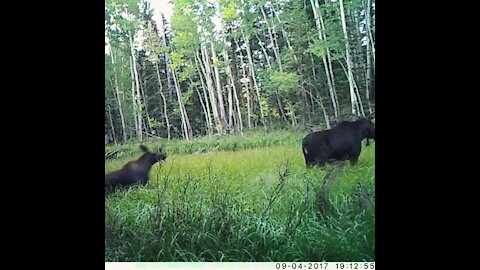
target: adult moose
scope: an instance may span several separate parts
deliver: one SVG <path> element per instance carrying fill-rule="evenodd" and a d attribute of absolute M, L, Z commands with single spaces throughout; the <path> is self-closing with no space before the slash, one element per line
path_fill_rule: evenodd
<path fill-rule="evenodd" d="M 126 164 L 120 169 L 116 171 L 111 172 L 105 175 L 105 187 L 106 191 L 114 190 L 118 187 L 126 187 L 138 184 L 146 185 L 148 181 L 148 175 L 151 168 L 157 162 L 165 160 L 167 156 L 161 150 L 157 153 L 154 153 L 148 150 L 146 146 L 140 144 L 140 148 L 143 153 L 141 157 L 136 160 L 131 161 Z"/>
<path fill-rule="evenodd" d="M 369 145 L 369 139 L 375 139 L 375 128 L 370 118 L 361 118 L 354 121 L 344 121 L 339 123 L 331 129 L 309 133 L 302 141 L 302 148 L 305 160 L 307 166 L 316 165 L 324 166 L 326 162 L 333 160 L 349 160 L 353 166 L 358 162 L 358 158 L 361 152 L 361 143 L 363 139 L 367 139 L 367 145 Z"/>

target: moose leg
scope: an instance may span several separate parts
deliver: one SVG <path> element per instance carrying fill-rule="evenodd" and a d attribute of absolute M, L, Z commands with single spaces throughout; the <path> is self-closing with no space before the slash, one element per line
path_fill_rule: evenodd
<path fill-rule="evenodd" d="M 357 164 L 358 162 L 358 155 L 357 157 L 353 157 L 349 159 L 351 166 L 353 166 Z"/>
<path fill-rule="evenodd" d="M 305 158 L 306 166 L 307 167 L 311 168 L 312 167 L 316 165 L 317 163 L 315 159 L 311 158 Z"/>
<path fill-rule="evenodd" d="M 361 151 L 361 142 L 357 145 L 355 146 L 352 152 L 349 156 L 349 160 L 351 165 L 353 166 L 357 164 L 358 163 L 358 159 L 360 155 Z"/>

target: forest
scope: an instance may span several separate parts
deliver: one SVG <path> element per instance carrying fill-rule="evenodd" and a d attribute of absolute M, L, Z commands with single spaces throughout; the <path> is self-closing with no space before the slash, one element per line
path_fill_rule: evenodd
<path fill-rule="evenodd" d="M 108 0 L 105 4 L 105 137 L 106 143 L 120 144 L 132 139 L 137 141 L 153 137 L 191 139 L 195 137 L 242 133 L 247 130 L 299 129 L 312 127 L 329 128 L 336 120 L 346 116 L 364 116 L 374 113 L 375 101 L 375 1 L 367 0 L 297 0 L 217 0 L 172 0 L 173 12 L 169 22 L 163 15 L 159 23 L 153 19 L 153 10 L 149 1 L 124 0 L 114 1 Z"/>
<path fill-rule="evenodd" d="M 369 144 L 368 138 L 374 138 L 375 92 L 375 0 L 105 0 L 105 186 L 137 169 L 148 178 L 141 184 L 105 194 L 105 262 L 375 262 L 375 141 Z M 364 144 L 363 137 L 356 137 L 361 152 L 354 163 L 342 162 L 308 167 L 302 141 L 311 132 L 332 129 L 349 120 L 366 121 L 372 131 Z M 145 156 L 156 157 L 153 161 L 141 158 Z M 128 164 L 132 169 L 118 172 Z M 342 140 L 337 140 L 339 147 L 343 149 Z"/>

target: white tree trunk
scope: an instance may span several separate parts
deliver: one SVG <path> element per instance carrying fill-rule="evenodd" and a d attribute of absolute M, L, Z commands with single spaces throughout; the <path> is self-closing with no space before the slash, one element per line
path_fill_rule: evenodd
<path fill-rule="evenodd" d="M 116 135 L 115 128 L 113 123 L 113 119 L 111 111 L 110 105 L 108 105 L 109 121 L 112 131 L 112 135 L 114 140 L 114 144 L 117 145 Z"/>
<path fill-rule="evenodd" d="M 279 23 L 280 28 L 285 40 L 287 44 L 287 46 L 292 53 L 295 62 L 297 66 L 297 70 L 298 74 L 302 74 L 301 70 L 299 70 L 300 66 L 300 64 L 293 48 L 293 47 L 290 42 L 288 34 L 285 29 L 283 25 L 283 23 L 272 5 L 271 8 L 273 12 L 275 17 Z M 282 107 L 280 107 L 281 109 L 282 116 L 286 119 L 286 117 L 283 111 Z M 306 100 L 306 94 L 307 93 L 303 92 L 304 100 Z M 277 98 L 277 103 L 278 101 L 279 106 L 281 106 L 281 104 L 279 98 Z M 314 75 L 315 77 L 315 73 L 314 71 Z M 277 94 L 278 96 L 278 91 Z"/>
<path fill-rule="evenodd" d="M 230 128 L 229 127 L 226 118 L 225 108 L 224 103 L 220 78 L 218 64 L 214 63 L 213 68 L 214 68 L 215 80 L 217 92 L 218 107 L 220 114 L 220 118 L 222 126 L 222 130 L 225 131 Z M 213 62 L 216 58 L 218 60 L 212 41 L 210 44 L 212 55 L 212 60 Z"/>
<path fill-rule="evenodd" d="M 246 84 L 245 88 L 246 92 L 247 104 L 246 102 L 247 108 L 247 121 L 248 127 L 250 130 L 252 126 L 251 123 L 251 115 L 250 98 L 250 94 L 249 85 L 248 81 L 249 81 L 248 77 L 246 74 L 245 68 L 246 64 L 244 63 L 242 50 L 239 51 L 240 63 L 240 67 L 242 70 L 242 79 L 243 83 L 241 84 Z M 241 48 L 240 47 L 236 39 L 235 38 L 235 42 L 237 46 L 237 48 Z"/>
<path fill-rule="evenodd" d="M 177 79 L 176 72 L 174 68 L 171 68 L 174 82 L 174 85 L 176 90 L 177 98 L 181 115 L 182 127 L 184 128 L 182 128 L 184 132 L 184 137 L 188 142 L 190 139 L 190 133 L 189 124 L 187 124 L 188 118 L 182 101 L 180 87 Z"/>
<path fill-rule="evenodd" d="M 165 97 L 163 93 L 163 89 L 161 81 L 161 79 L 159 71 L 158 62 L 155 63 L 155 64 L 158 82 L 159 84 L 159 90 L 163 104 L 164 114 L 166 125 L 167 135 L 167 139 L 169 140 L 171 139 L 170 126 L 168 115 L 167 105 Z"/>
<path fill-rule="evenodd" d="M 116 63 L 115 58 L 114 49 L 112 46 L 111 51 L 111 58 L 114 74 L 115 89 L 114 92 L 118 104 L 118 108 L 121 120 L 122 129 L 123 141 L 126 142 L 127 140 L 127 135 L 126 130 L 125 119 L 123 113 L 122 105 L 120 97 L 120 93 L 117 73 L 115 67 Z"/>
<path fill-rule="evenodd" d="M 332 71 L 329 67 L 326 57 L 323 53 L 322 55 L 322 59 L 324 66 L 325 73 L 327 78 L 327 83 L 329 91 L 332 101 L 332 103 L 334 110 L 335 117 L 338 117 L 339 108 L 336 99 L 336 94 L 333 87 L 333 84 L 331 72 Z M 322 24 L 320 19 L 321 17 L 319 6 L 317 1 L 315 0 L 310 0 L 315 20 L 319 38 L 319 40 L 324 40 L 324 36 L 322 33 Z"/>
<path fill-rule="evenodd" d="M 232 91 L 232 89 L 236 96 L 236 88 L 235 81 L 233 77 L 232 70 L 230 64 L 230 60 L 227 52 L 225 48 L 225 46 L 222 51 L 225 63 L 225 71 L 230 81 L 230 85 L 227 84 L 228 95 L 228 99 L 229 117 L 228 115 L 229 123 L 229 127 L 233 129 L 233 116 L 234 116 Z M 221 30 L 223 42 L 226 47 L 226 41 L 224 25 L 223 21 L 221 21 Z M 231 89 L 230 87 L 231 84 Z"/>
<path fill-rule="evenodd" d="M 366 49 L 366 97 L 369 107 L 369 112 L 372 113 L 372 110 L 370 100 L 371 100 L 370 95 L 371 86 L 372 72 L 372 57 L 371 53 L 373 47 L 373 44 L 371 32 L 371 17 L 370 12 L 371 4 L 371 0 L 366 0 L 365 2 L 364 0 L 365 15 L 367 35 L 366 36 L 367 40 Z"/>
<path fill-rule="evenodd" d="M 284 121 L 288 121 L 285 114 L 280 98 L 278 91 L 279 90 L 275 90 L 276 98 L 277 103 L 279 111 L 281 116 Z M 260 38 L 257 34 L 255 34 L 257 39 L 258 39 L 259 44 L 261 47 L 264 54 L 264 57 L 267 59 L 267 63 L 268 69 L 272 69 L 272 67 L 269 60 L 268 59 L 269 57 L 266 50 L 263 45 Z M 272 42 L 273 44 L 273 39 Z"/>
<path fill-rule="evenodd" d="M 357 115 L 359 115 L 359 110 L 357 102 L 357 97 L 355 92 L 354 85 L 353 81 L 354 79 L 352 71 L 352 65 L 350 53 L 350 45 L 348 39 L 348 35 L 345 17 L 343 0 L 339 0 L 340 10 L 341 19 L 342 23 L 342 27 L 344 36 L 344 40 L 346 49 L 346 56 L 347 68 L 348 76 L 347 74 L 349 84 L 351 101 L 352 109 L 352 114 Z"/>
<path fill-rule="evenodd" d="M 279 48 L 278 48 L 274 39 L 270 25 L 265 12 L 263 6 L 260 6 L 261 11 L 267 27 L 267 29 L 271 42 L 274 53 L 279 66 L 279 69 L 282 73 L 283 71 L 281 60 L 279 54 Z"/>
<path fill-rule="evenodd" d="M 142 141 L 143 136 L 142 131 L 142 110 L 141 97 L 138 72 L 136 66 L 136 60 L 134 51 L 133 46 L 133 40 L 132 35 L 129 31 L 130 50 L 132 59 L 132 67 L 134 75 L 135 83 L 136 95 L 137 113 L 138 131 L 137 135 L 139 140 Z"/>
<path fill-rule="evenodd" d="M 205 119 L 206 127 L 206 135 L 211 136 L 210 133 L 211 133 L 210 130 L 211 125 L 209 121 L 209 116 L 207 113 L 206 105 L 205 105 L 201 94 L 197 87 L 195 85 L 195 90 L 197 94 L 203 111 Z M 189 80 L 192 85 L 194 84 L 194 83 L 190 75 L 189 76 Z"/>
<path fill-rule="evenodd" d="M 140 87 L 142 98 L 143 96 L 145 110 L 145 114 L 147 121 L 144 120 L 145 134 L 148 136 L 152 130 L 150 126 L 149 119 L 151 119 L 149 114 L 147 105 L 148 103 L 147 97 L 145 94 L 144 90 L 144 86 L 145 84 L 146 86 L 145 80 L 144 78 L 143 85 L 143 86 Z M 142 119 L 144 119 L 143 117 Z"/>
<path fill-rule="evenodd" d="M 323 103 L 321 99 L 317 99 L 311 92 L 307 90 L 302 86 L 302 90 L 304 91 L 313 99 L 319 104 L 322 110 L 324 117 L 327 128 L 328 129 L 330 129 L 331 125 L 330 127 L 329 119 L 328 115 L 326 111 Z"/>
<path fill-rule="evenodd" d="M 206 71 L 205 72 L 205 77 L 206 81 L 213 113 L 215 123 L 215 127 L 218 133 L 222 133 L 223 130 L 217 106 L 217 102 L 212 79 L 211 75 L 212 73 L 209 61 L 209 56 L 204 44 L 202 44 L 201 49 L 203 64 L 202 70 Z M 198 59 L 198 55 L 197 53 L 197 57 Z"/>
<path fill-rule="evenodd" d="M 251 76 L 253 81 L 257 96 L 260 110 L 261 114 L 261 121 L 263 125 L 265 130 L 267 130 L 267 126 L 266 126 L 264 113 L 263 108 L 261 104 L 261 100 L 259 88 L 256 79 L 253 62 L 251 54 L 251 48 L 250 50 L 249 40 L 242 31 L 242 35 L 246 46 L 248 59 L 249 61 Z"/>
<path fill-rule="evenodd" d="M 131 56 L 129 57 L 130 63 L 131 83 L 131 93 L 132 99 L 133 113 L 133 117 L 135 129 L 135 134 L 137 138 L 138 139 L 140 135 L 138 135 L 139 131 L 141 134 L 141 131 L 139 129 L 138 119 L 137 115 L 138 115 L 137 105 L 135 91 L 135 83 L 133 67 L 133 60 Z"/>
<path fill-rule="evenodd" d="M 211 125 L 209 122 L 209 120 L 205 104 L 204 103 L 202 96 L 199 90 L 195 86 L 195 89 L 199 98 L 200 103 L 202 107 L 202 109 L 204 113 L 205 120 L 206 126 L 206 136 L 207 134 L 210 138 L 211 137 L 211 133 L 210 129 Z"/>
<path fill-rule="evenodd" d="M 284 23 L 283 23 L 272 5 L 271 8 L 274 13 L 274 15 L 279 23 L 280 27 L 281 30 L 286 42 L 288 47 L 292 52 L 294 51 L 290 41 L 287 33 L 284 27 Z M 294 59 L 295 63 L 298 63 L 298 60 L 296 54 L 293 54 Z"/>
<path fill-rule="evenodd" d="M 171 83 L 171 75 L 168 67 L 168 63 L 170 62 L 168 58 L 168 54 L 166 53 L 164 54 L 165 58 L 165 69 L 167 81 L 167 89 L 169 96 L 169 101 L 171 102 L 173 99 L 173 91 Z M 162 14 L 159 27 L 160 33 L 160 37 L 161 44 L 162 46 L 166 46 L 166 34 L 164 30 L 163 14 Z"/>
<path fill-rule="evenodd" d="M 227 91 L 228 107 L 228 125 L 231 132 L 234 128 L 234 124 L 233 119 L 234 115 L 233 104 L 233 98 L 232 91 L 233 91 L 230 85 L 234 82 L 229 79 L 227 79 L 227 83 L 226 87 Z"/>
<path fill-rule="evenodd" d="M 269 58 L 270 58 L 263 43 L 258 35 L 258 34 L 255 33 L 255 35 L 258 41 L 258 43 L 260 46 L 265 58 L 267 62 L 267 66 L 270 68 L 271 68 L 271 64 Z"/>
<path fill-rule="evenodd" d="M 333 103 L 337 106 L 334 106 L 335 114 L 336 117 L 338 117 L 339 111 L 340 106 L 339 105 L 338 97 L 336 92 L 335 79 L 335 75 L 333 70 L 331 57 L 330 50 L 327 46 L 326 51 L 326 61 L 328 65 L 329 74 L 331 78 L 331 83 L 333 95 L 332 100 L 333 98 Z M 320 22 L 320 25 L 322 29 L 322 33 L 324 40 L 327 40 L 326 33 L 326 31 L 323 18 L 322 13 L 320 9 L 318 9 L 318 13 Z"/>
<path fill-rule="evenodd" d="M 237 87 L 233 87 L 235 103 L 236 103 L 236 107 L 238 120 L 238 124 L 237 126 L 239 131 L 240 131 L 242 137 L 243 135 L 243 122 L 241 113 L 240 104 L 238 97 L 238 94 L 236 88 Z"/>
<path fill-rule="evenodd" d="M 373 32 L 371 28 L 371 13 L 370 11 L 372 6 L 371 1 L 372 0 L 367 0 L 366 8 L 365 10 L 367 34 L 369 42 L 371 46 L 372 56 L 373 62 L 374 67 L 375 65 L 375 49 L 373 37 Z"/>
<path fill-rule="evenodd" d="M 353 84 L 354 88 L 355 95 L 356 97 L 356 101 L 355 106 L 360 116 L 365 116 L 363 107 L 363 103 L 362 103 L 360 94 L 355 79 L 352 79 Z M 344 65 L 341 61 L 338 61 L 340 64 L 344 72 L 346 77 L 349 77 L 348 72 Z"/>
<path fill-rule="evenodd" d="M 370 92 L 371 72 L 371 58 L 370 54 L 369 43 L 367 43 L 366 54 L 366 69 L 365 80 L 366 88 L 365 90 L 366 94 L 366 98 L 370 115 L 372 112 L 372 110 L 370 100 Z"/>
<path fill-rule="evenodd" d="M 208 91 L 206 85 L 205 87 L 204 77 L 206 77 L 204 67 L 202 66 L 200 67 L 198 58 L 198 54 L 196 51 L 194 59 L 197 71 L 199 75 L 202 87 L 202 90 L 206 109 L 208 120 L 207 119 L 208 129 L 208 135 L 210 139 L 213 134 L 213 129 L 212 131 L 213 126 L 212 121 L 210 107 L 208 100 L 207 91 Z"/>

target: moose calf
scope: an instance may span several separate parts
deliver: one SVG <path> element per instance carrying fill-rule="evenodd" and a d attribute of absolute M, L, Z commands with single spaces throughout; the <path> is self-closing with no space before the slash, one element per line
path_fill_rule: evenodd
<path fill-rule="evenodd" d="M 143 153 L 141 157 L 136 160 L 131 161 L 126 164 L 120 169 L 116 171 L 111 172 L 105 175 L 105 187 L 106 191 L 113 190 L 119 187 L 126 187 L 138 184 L 146 185 L 148 181 L 148 175 L 151 168 L 157 162 L 165 160 L 167 156 L 160 149 L 158 153 L 150 152 L 146 146 L 140 144 L 140 148 Z"/>

